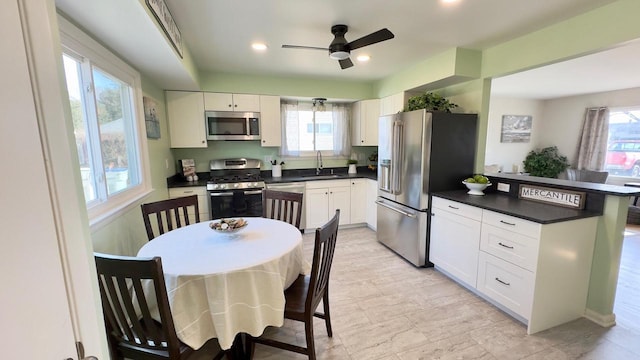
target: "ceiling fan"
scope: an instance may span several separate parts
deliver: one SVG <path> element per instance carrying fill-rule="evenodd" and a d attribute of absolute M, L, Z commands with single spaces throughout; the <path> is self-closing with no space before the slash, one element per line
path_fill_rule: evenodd
<path fill-rule="evenodd" d="M 353 64 L 349 57 L 351 51 L 366 46 L 394 38 L 394 34 L 386 28 L 377 31 L 353 41 L 349 42 L 346 40 L 344 36 L 348 30 L 348 25 L 333 25 L 330 32 L 334 35 L 334 39 L 331 43 L 328 48 L 294 45 L 282 45 L 282 48 L 303 49 L 324 50 L 329 52 L 329 56 L 331 59 L 338 60 L 342 69 L 352 68 Z"/>

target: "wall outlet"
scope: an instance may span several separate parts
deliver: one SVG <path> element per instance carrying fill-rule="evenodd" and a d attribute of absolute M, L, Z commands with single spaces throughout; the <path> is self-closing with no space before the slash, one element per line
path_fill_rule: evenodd
<path fill-rule="evenodd" d="M 168 171 L 169 167 L 169 162 L 168 158 L 165 158 L 165 167 Z"/>
<path fill-rule="evenodd" d="M 509 184 L 501 183 L 499 182 L 497 185 L 497 189 L 498 191 L 509 192 L 510 188 L 510 186 Z"/>

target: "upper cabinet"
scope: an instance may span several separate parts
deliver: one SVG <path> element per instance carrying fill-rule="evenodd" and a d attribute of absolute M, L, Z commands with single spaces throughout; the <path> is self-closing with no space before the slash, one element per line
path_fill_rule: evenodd
<path fill-rule="evenodd" d="M 372 99 L 370 100 L 364 100 L 353 103 L 352 108 L 352 146 L 378 146 L 378 119 L 380 115 L 380 99 Z"/>
<path fill-rule="evenodd" d="M 169 131 L 170 135 L 170 146 L 173 148 L 203 148 L 207 147 L 206 132 L 204 114 L 204 100 L 202 92 L 172 91 L 166 91 L 166 101 Z"/>
<path fill-rule="evenodd" d="M 380 115 L 389 115 L 397 113 L 403 111 L 405 106 L 405 92 L 400 93 L 385 97 L 380 100 Z"/>
<path fill-rule="evenodd" d="M 233 111 L 256 112 L 260 112 L 260 95 L 244 94 L 214 93 L 204 92 L 204 109 L 211 111 Z"/>
<path fill-rule="evenodd" d="M 260 109 L 260 124 L 261 146 L 266 147 L 277 147 L 281 146 L 281 119 L 280 96 L 259 95 Z"/>

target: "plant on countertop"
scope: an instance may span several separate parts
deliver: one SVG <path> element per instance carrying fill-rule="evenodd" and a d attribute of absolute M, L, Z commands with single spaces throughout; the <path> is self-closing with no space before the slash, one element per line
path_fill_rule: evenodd
<path fill-rule="evenodd" d="M 557 178 L 558 175 L 569 167 L 567 157 L 559 154 L 556 146 L 552 146 L 537 150 L 530 151 L 523 162 L 524 166 L 524 170 L 532 176 L 535 176 L 551 178 Z"/>
<path fill-rule="evenodd" d="M 355 159 L 348 159 L 347 162 L 348 165 L 355 164 L 356 164 L 359 162 Z"/>
<path fill-rule="evenodd" d="M 422 109 L 426 109 L 428 111 L 441 111 L 450 113 L 452 109 L 458 107 L 458 105 L 451 102 L 447 99 L 438 94 L 431 92 L 426 92 L 426 93 L 414 96 L 409 98 L 408 101 L 407 107 L 405 111 L 410 111 Z"/>
<path fill-rule="evenodd" d="M 272 165 L 277 165 L 277 160 L 272 160 L 270 161 Z M 282 160 L 280 163 L 281 166 L 285 164 L 284 160 L 283 162 Z"/>

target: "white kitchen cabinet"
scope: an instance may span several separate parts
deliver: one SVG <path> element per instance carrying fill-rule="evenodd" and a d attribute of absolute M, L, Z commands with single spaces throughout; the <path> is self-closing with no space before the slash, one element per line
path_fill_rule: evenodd
<path fill-rule="evenodd" d="M 389 115 L 397 113 L 403 111 L 405 106 L 405 96 L 404 92 L 395 94 L 380 99 L 379 106 L 380 104 L 380 109 L 379 116 L 385 115 Z"/>
<path fill-rule="evenodd" d="M 352 146 L 378 146 L 378 121 L 380 114 L 380 99 L 371 99 L 356 102 L 352 104 Z"/>
<path fill-rule="evenodd" d="M 377 227 L 377 207 L 375 203 L 377 197 L 378 187 L 377 180 L 371 179 L 367 179 L 366 182 L 367 191 L 366 210 L 366 220 L 368 227 L 375 231 Z"/>
<path fill-rule="evenodd" d="M 261 146 L 266 147 L 278 147 L 282 145 L 281 123 L 281 119 L 280 96 L 259 95 L 260 103 L 260 124 Z"/>
<path fill-rule="evenodd" d="M 207 148 L 203 93 L 199 92 L 175 91 L 165 91 L 170 141 L 171 148 Z"/>
<path fill-rule="evenodd" d="M 306 182 L 306 187 L 305 191 L 306 201 L 305 207 L 306 211 L 306 228 L 313 229 L 325 225 L 334 214 L 336 209 L 340 209 L 340 216 L 339 225 L 349 225 L 351 216 L 350 211 L 350 184 L 349 180 L 328 180 L 326 181 L 312 181 Z"/>
<path fill-rule="evenodd" d="M 365 223 L 367 219 L 367 206 L 369 206 L 367 199 L 367 184 L 366 179 L 359 178 L 361 179 L 354 179 L 350 180 L 351 185 L 350 188 L 350 223 L 353 224 Z"/>
<path fill-rule="evenodd" d="M 474 288 L 476 287 L 477 270 L 482 213 L 482 209 L 433 196 L 432 200 L 431 223 L 431 230 L 429 260 L 439 268 L 460 281 Z"/>
<path fill-rule="evenodd" d="M 192 186 L 194 187 L 189 187 L 169 188 L 169 198 L 173 199 L 174 198 L 197 195 L 198 199 L 198 203 L 200 222 L 210 220 L 209 201 L 209 195 L 206 186 Z M 194 215 L 194 211 L 190 207 L 187 212 L 191 215 Z"/>
<path fill-rule="evenodd" d="M 205 110 L 212 111 L 235 111 L 256 112 L 260 112 L 260 96 L 251 94 L 237 94 L 204 92 L 204 104 Z"/>
<path fill-rule="evenodd" d="M 433 197 L 431 232 L 430 261 L 450 275 L 457 281 L 463 282 L 484 298 L 528 325 L 527 332 L 531 334 L 580 318 L 585 312 L 598 217 L 594 217 L 546 224 L 542 224 L 500 213 L 439 198 Z M 475 260 L 471 253 L 471 247 L 462 240 L 472 235 L 476 238 L 479 230 L 479 249 L 475 244 Z M 477 264 L 477 273 L 473 274 L 466 262 Z M 476 224 L 480 221 L 479 229 L 471 221 Z M 473 286 L 473 275 L 477 278 Z M 453 210 L 460 212 L 452 215 Z"/>

